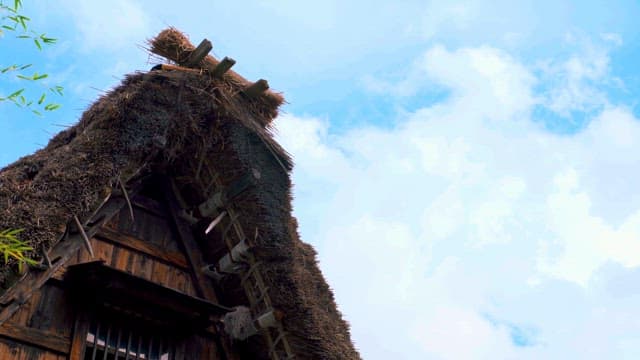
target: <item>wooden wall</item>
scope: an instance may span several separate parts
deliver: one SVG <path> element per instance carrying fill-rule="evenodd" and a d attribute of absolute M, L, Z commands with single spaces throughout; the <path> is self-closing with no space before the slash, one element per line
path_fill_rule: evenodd
<path fill-rule="evenodd" d="M 104 260 L 107 265 L 192 296 L 197 296 L 191 266 L 177 237 L 168 210 L 163 203 L 144 196 L 138 196 L 133 199 L 133 210 L 135 222 L 133 222 L 128 208 L 123 209 L 90 240 L 94 255 L 93 259 L 84 247 L 69 261 L 6 322 L 0 328 L 0 359 L 66 359 L 76 357 L 70 355 L 74 336 L 73 332 L 75 321 L 77 315 L 65 290 L 64 276 L 68 266 L 75 264 L 98 260 Z M 214 339 L 211 334 L 201 334 L 192 337 L 182 344 L 182 349 L 176 354 L 179 359 L 191 359 L 195 351 L 200 352 L 203 359 L 214 359 L 218 357 Z"/>

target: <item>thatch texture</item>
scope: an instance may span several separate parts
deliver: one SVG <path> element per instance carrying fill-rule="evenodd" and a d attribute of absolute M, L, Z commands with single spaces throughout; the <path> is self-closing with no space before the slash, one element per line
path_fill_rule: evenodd
<path fill-rule="evenodd" d="M 39 250 L 50 248 L 61 236 L 66 224 L 73 215 L 85 220 L 117 182 L 137 174 L 160 172 L 171 175 L 189 207 L 195 207 L 211 195 L 208 187 L 211 182 L 202 169 L 202 159 L 224 186 L 256 170 L 260 173 L 259 180 L 230 205 L 240 214 L 243 226 L 258 235 L 256 257 L 263 263 L 262 271 L 274 307 L 284 312 L 283 326 L 298 358 L 321 359 L 359 359 L 351 342 L 348 327 L 337 309 L 333 296 L 318 267 L 314 249 L 299 240 L 296 221 L 291 214 L 291 185 L 288 173 L 292 166 L 291 157 L 273 140 L 268 127 L 283 100 L 280 95 L 269 92 L 255 99 L 245 98 L 240 91 L 248 82 L 235 73 L 229 73 L 222 79 L 215 79 L 206 72 L 152 71 L 127 76 L 121 85 L 100 99 L 84 113 L 79 123 L 55 136 L 45 148 L 0 170 L 0 228 L 25 228 L 22 237 Z M 193 47 L 176 29 L 168 29 L 151 42 L 154 52 L 175 59 L 182 59 Z M 0 274 L 0 283 L 10 285 L 11 266 L 5 266 Z M 215 63 L 215 59 L 209 56 L 203 61 Z"/>

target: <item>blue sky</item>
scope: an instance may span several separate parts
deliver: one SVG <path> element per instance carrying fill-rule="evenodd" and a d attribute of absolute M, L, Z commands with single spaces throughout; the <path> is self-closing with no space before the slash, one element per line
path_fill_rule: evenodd
<path fill-rule="evenodd" d="M 138 1 L 85 2 L 68 0 L 54 3 L 26 1 L 25 12 L 33 17 L 33 27 L 61 38 L 58 45 L 38 55 L 37 64 L 67 89 L 63 109 L 39 118 L 0 103 L 0 164 L 7 164 L 41 147 L 62 125 L 74 123 L 93 100 L 118 83 L 125 73 L 152 67 L 140 45 L 168 25 L 177 26 L 196 42 L 206 37 L 213 41 L 215 55 L 236 58 L 236 70 L 249 79 L 265 78 L 289 100 L 277 122 L 278 138 L 296 158 L 294 204 L 303 238 L 318 249 L 321 267 L 334 291 L 341 310 L 352 326 L 353 339 L 365 359 L 445 359 L 638 358 L 640 350 L 640 232 L 640 170 L 640 112 L 639 29 L 640 5 L 633 1 L 350 1 L 301 2 L 297 1 L 194 2 Z M 33 48 L 4 38 L 0 43 L 0 53 L 32 58 Z M 0 94 L 15 85 L 2 78 Z"/>

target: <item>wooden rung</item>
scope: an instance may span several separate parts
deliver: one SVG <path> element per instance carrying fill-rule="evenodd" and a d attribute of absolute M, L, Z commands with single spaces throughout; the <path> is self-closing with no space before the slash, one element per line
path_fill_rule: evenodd
<path fill-rule="evenodd" d="M 224 57 L 221 62 L 217 65 L 213 71 L 213 76 L 217 78 L 221 78 L 226 72 L 230 70 L 233 65 L 237 62 L 233 59 L 228 57 Z"/>
<path fill-rule="evenodd" d="M 212 49 L 212 44 L 208 39 L 203 39 L 202 41 L 193 51 L 187 60 L 184 65 L 188 67 L 193 67 L 199 65 L 201 62 L 208 54 Z"/>
<path fill-rule="evenodd" d="M 254 98 L 260 95 L 269 89 L 269 85 L 267 81 L 263 79 L 260 79 L 248 87 L 243 91 L 246 96 L 250 98 Z"/>

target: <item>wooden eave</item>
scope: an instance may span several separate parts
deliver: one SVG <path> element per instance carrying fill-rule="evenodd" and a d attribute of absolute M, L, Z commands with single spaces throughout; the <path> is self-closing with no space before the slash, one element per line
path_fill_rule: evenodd
<path fill-rule="evenodd" d="M 107 306 L 117 308 L 130 309 L 143 316 L 152 319 L 161 319 L 171 325 L 182 325 L 206 327 L 210 324 L 210 317 L 219 317 L 232 309 L 203 299 L 197 298 L 106 265 L 104 261 L 100 260 L 69 266 L 65 280 L 69 286 L 74 297 L 85 305 Z"/>

